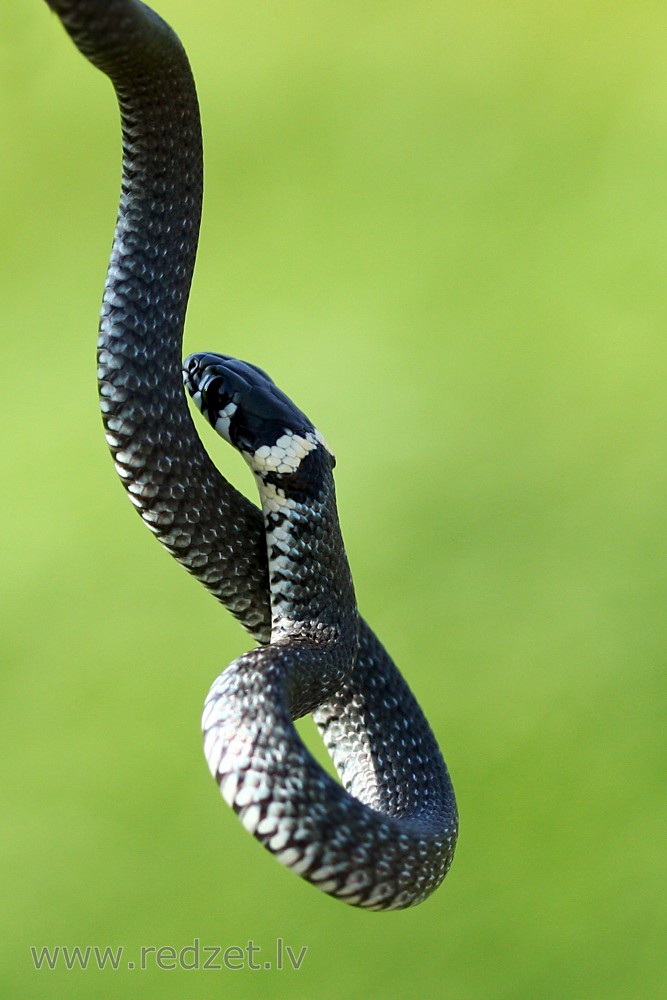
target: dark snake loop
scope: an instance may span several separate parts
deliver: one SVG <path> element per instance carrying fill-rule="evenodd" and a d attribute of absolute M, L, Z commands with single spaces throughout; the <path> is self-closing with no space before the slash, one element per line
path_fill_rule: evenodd
<path fill-rule="evenodd" d="M 181 382 L 182 334 L 198 239 L 202 191 L 202 152 L 198 106 L 192 74 L 181 42 L 163 20 L 138 0 L 47 0 L 82 53 L 112 80 L 120 106 L 123 137 L 123 173 L 120 206 L 104 294 L 98 346 L 98 381 L 106 435 L 119 475 L 134 506 L 157 539 L 264 645 L 272 635 L 266 532 L 261 512 L 226 481 L 207 456 L 189 415 Z M 244 823 L 277 858 L 327 893 L 367 909 L 400 909 L 421 902 L 440 884 L 451 863 L 459 825 L 452 785 L 436 741 L 414 697 L 384 648 L 362 619 L 354 667 L 337 690 L 324 692 L 313 714 L 345 789 L 324 774 L 300 743 L 289 718 L 279 719 L 280 741 L 266 746 L 263 761 L 271 766 L 272 800 L 246 794 L 231 800 Z M 232 704 L 227 722 L 243 737 L 260 710 L 280 713 L 262 686 L 238 687 L 238 673 L 230 672 L 216 681 L 215 705 Z M 256 788 L 255 745 L 250 746 L 249 764 L 238 753 L 235 773 L 252 776 L 245 788 Z M 277 802 L 282 802 L 281 825 L 271 824 Z M 296 713 L 315 707 L 291 706 Z M 229 775 L 217 773 L 222 786 Z"/>

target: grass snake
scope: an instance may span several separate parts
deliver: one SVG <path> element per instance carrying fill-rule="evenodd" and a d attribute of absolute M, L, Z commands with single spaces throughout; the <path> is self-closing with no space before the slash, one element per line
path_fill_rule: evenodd
<path fill-rule="evenodd" d="M 454 793 L 442 755 L 421 709 L 384 647 L 359 615 L 336 514 L 332 456 L 322 436 L 262 370 L 223 355 L 195 354 L 182 366 L 182 335 L 199 234 L 203 175 L 200 121 L 194 82 L 186 54 L 176 34 L 156 13 L 138 0 L 46 0 L 84 56 L 112 80 L 121 112 L 123 163 L 120 203 L 102 304 L 98 348 L 99 395 L 107 441 L 129 499 L 163 546 L 219 600 L 260 644 L 225 670 L 212 685 L 203 716 L 206 757 L 223 795 L 249 831 L 286 866 L 331 896 L 370 910 L 400 909 L 420 903 L 440 884 L 451 864 L 459 825 Z M 206 417 L 243 454 L 255 475 L 262 503 L 261 511 L 228 483 L 211 461 L 191 420 L 182 380 Z M 312 712 L 343 786 L 317 765 L 294 728 L 293 719 Z"/>

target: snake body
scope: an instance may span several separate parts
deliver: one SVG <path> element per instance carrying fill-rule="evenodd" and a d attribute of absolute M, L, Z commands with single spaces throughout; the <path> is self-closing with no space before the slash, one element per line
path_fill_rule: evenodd
<path fill-rule="evenodd" d="M 123 174 L 119 211 L 103 299 L 98 346 L 98 383 L 105 433 L 120 478 L 140 516 L 168 551 L 229 610 L 261 645 L 236 661 L 213 683 L 203 717 L 206 757 L 223 795 L 246 826 L 279 861 L 330 895 L 371 910 L 399 909 L 420 903 L 440 884 L 451 864 L 459 825 L 454 795 L 445 762 L 423 713 L 389 655 L 358 612 L 335 509 L 331 456 L 319 432 L 261 370 L 221 355 L 197 355 L 185 362 L 185 382 L 205 415 L 247 458 L 259 484 L 262 512 L 232 487 L 210 461 L 189 415 L 181 375 L 182 335 L 198 239 L 202 192 L 202 147 L 196 91 L 187 58 L 176 35 L 157 14 L 138 0 L 47 0 L 84 56 L 111 78 L 118 98 L 123 132 Z M 293 719 L 311 712 L 342 782 L 342 788 L 315 763 L 294 729 Z"/>

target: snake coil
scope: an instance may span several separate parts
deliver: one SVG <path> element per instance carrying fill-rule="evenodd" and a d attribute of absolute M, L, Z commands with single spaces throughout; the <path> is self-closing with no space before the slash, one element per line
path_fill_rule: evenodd
<path fill-rule="evenodd" d="M 441 883 L 452 861 L 458 825 L 454 793 L 443 758 L 423 713 L 389 655 L 357 611 L 335 511 L 330 452 L 310 422 L 262 371 L 222 355 L 197 355 L 185 362 L 185 383 L 208 418 L 248 458 L 260 487 L 263 514 L 225 480 L 207 455 L 189 415 L 181 377 L 182 334 L 198 240 L 202 193 L 202 147 L 196 90 L 186 55 L 172 28 L 140 0 L 47 0 L 84 56 L 111 78 L 118 99 L 123 133 L 123 175 L 119 210 L 103 299 L 98 346 L 98 384 L 105 431 L 117 471 L 132 503 L 155 536 L 263 645 L 240 658 L 215 681 L 204 710 L 205 753 L 224 796 L 246 826 L 279 861 L 327 893 L 353 905 L 373 910 L 399 909 L 420 903 Z M 292 719 L 311 711 L 343 784 L 342 788 L 315 763 L 295 731 Z M 245 431 L 231 440 L 232 421 Z"/>

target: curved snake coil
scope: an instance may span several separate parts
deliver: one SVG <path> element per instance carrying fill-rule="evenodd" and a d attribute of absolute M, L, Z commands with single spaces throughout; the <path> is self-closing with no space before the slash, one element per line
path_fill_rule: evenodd
<path fill-rule="evenodd" d="M 205 451 L 189 415 L 181 375 L 182 333 L 198 239 L 202 191 L 202 154 L 198 106 L 192 74 L 179 39 L 160 17 L 138 0 L 47 0 L 82 53 L 112 80 L 120 107 L 123 136 L 123 174 L 119 211 L 103 299 L 98 346 L 99 395 L 107 440 L 127 495 L 157 539 L 264 645 L 240 658 L 214 682 L 203 716 L 207 759 L 224 795 L 244 824 L 279 861 L 327 893 L 346 902 L 372 910 L 399 909 L 420 903 L 441 883 L 453 858 L 458 823 L 454 793 L 441 753 L 420 708 L 383 646 L 358 614 L 336 517 L 329 451 L 311 424 L 260 370 L 220 355 L 197 355 L 186 362 L 185 380 L 205 414 L 254 464 L 265 516 L 222 477 Z M 292 720 L 311 711 L 343 784 L 342 788 L 315 763 L 295 731 Z M 254 423 L 255 439 L 233 438 L 239 426 Z"/>

